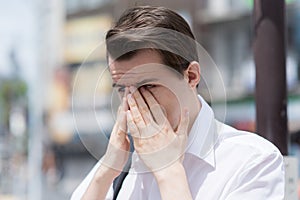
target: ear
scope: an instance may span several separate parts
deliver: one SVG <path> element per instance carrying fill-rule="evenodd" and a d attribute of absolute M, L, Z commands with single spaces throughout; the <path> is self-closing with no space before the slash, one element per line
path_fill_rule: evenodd
<path fill-rule="evenodd" d="M 188 85 L 189 84 L 191 88 L 195 89 L 198 84 L 200 81 L 200 74 L 201 76 L 200 70 L 200 66 L 198 62 L 194 61 L 192 61 L 189 65 L 187 69 L 184 72 L 184 78 L 188 81 Z"/>

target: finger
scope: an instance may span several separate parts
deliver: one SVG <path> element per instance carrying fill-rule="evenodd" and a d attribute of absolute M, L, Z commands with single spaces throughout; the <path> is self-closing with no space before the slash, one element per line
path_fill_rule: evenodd
<path fill-rule="evenodd" d="M 127 100 L 130 110 L 133 120 L 138 128 L 141 129 L 145 128 L 146 126 L 141 114 L 139 110 L 135 100 L 132 96 L 132 94 L 130 94 L 127 96 Z"/>
<path fill-rule="evenodd" d="M 134 138 L 138 138 L 139 136 L 139 132 L 137 127 L 133 119 L 131 112 L 129 110 L 126 112 L 127 120 L 127 125 L 130 132 L 133 137 Z"/>
<path fill-rule="evenodd" d="M 151 122 L 152 117 L 150 111 L 148 107 L 139 90 L 131 86 L 129 89 L 135 100 L 137 104 L 139 110 L 146 125 L 149 125 Z"/>
<path fill-rule="evenodd" d="M 117 138 L 121 143 L 125 143 L 123 142 L 128 141 L 127 138 L 127 124 L 123 125 L 122 126 L 120 125 L 117 131 Z M 122 114 L 126 116 L 126 112 L 125 114 Z M 125 122 L 126 124 L 126 120 L 124 120 Z M 125 128 L 126 126 L 126 130 Z"/>
<path fill-rule="evenodd" d="M 153 116 L 157 124 L 162 124 L 166 123 L 167 120 L 163 111 L 161 107 L 153 96 L 149 91 L 144 88 L 141 88 L 141 92 L 148 105 Z"/>
<path fill-rule="evenodd" d="M 119 124 L 119 129 L 123 132 L 127 132 L 126 115 L 126 111 L 128 110 L 128 106 L 126 97 L 123 97 L 122 100 L 121 104 L 118 111 L 117 123 Z"/>
<path fill-rule="evenodd" d="M 188 109 L 184 109 L 181 114 L 181 118 L 180 123 L 177 129 L 176 133 L 179 134 L 187 134 L 189 122 L 189 114 Z"/>
<path fill-rule="evenodd" d="M 121 103 L 118 109 L 117 116 L 117 121 L 119 118 L 119 114 L 122 112 L 120 111 L 125 111 L 125 113 L 128 109 L 128 105 L 127 100 L 126 98 L 129 92 L 129 90 L 126 86 L 125 90 L 124 95 L 121 100 Z"/>
<path fill-rule="evenodd" d="M 119 123 L 119 130 L 123 132 L 127 132 L 127 128 L 126 117 L 126 111 L 122 110 L 121 110 L 119 114 L 118 125 Z M 126 99 L 125 100 L 126 102 Z"/>
<path fill-rule="evenodd" d="M 122 111 L 120 111 L 118 115 L 118 120 L 113 128 L 111 135 L 111 139 L 114 138 L 118 140 L 122 143 L 124 143 L 126 139 L 127 135 L 127 131 L 126 116 L 126 112 Z"/>
<path fill-rule="evenodd" d="M 124 94 L 122 103 L 123 109 L 126 113 L 129 108 L 127 101 L 127 98 L 126 100 L 128 93 L 129 95 L 129 90 L 127 86 L 125 89 L 125 93 Z"/>

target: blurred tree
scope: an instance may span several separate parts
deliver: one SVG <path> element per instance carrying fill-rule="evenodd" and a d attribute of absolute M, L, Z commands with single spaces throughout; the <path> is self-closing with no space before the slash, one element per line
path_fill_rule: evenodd
<path fill-rule="evenodd" d="M 6 79 L 4 80 L 0 80 L 0 102 L 1 110 L 0 117 L 3 128 L 8 129 L 9 123 L 9 115 L 11 110 L 15 104 L 26 104 L 26 99 L 27 87 L 24 81 L 23 81 L 16 79 Z M 27 105 L 22 105 L 25 106 Z"/>

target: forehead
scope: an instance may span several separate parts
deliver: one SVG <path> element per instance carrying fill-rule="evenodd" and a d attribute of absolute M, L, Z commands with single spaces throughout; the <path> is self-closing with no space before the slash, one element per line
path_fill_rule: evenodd
<path fill-rule="evenodd" d="M 148 63 L 158 63 L 163 64 L 163 62 L 161 56 L 157 51 L 149 49 L 143 49 L 145 50 L 140 50 L 136 52 L 133 56 L 128 59 L 117 60 L 113 60 L 109 55 L 108 58 L 108 62 L 111 70 L 112 69 L 117 69 L 121 68 L 127 70 L 128 70 L 136 66 L 137 66 Z"/>
<path fill-rule="evenodd" d="M 132 57 L 132 58 L 124 60 L 116 61 L 112 60 L 109 56 L 109 66 L 112 78 L 114 83 L 120 85 L 128 86 L 130 85 L 134 85 L 140 82 L 146 82 L 151 80 L 156 81 L 160 81 L 165 78 L 170 78 L 170 76 L 174 76 L 174 70 L 167 66 L 163 64 L 161 57 L 158 52 L 151 50 L 142 50 Z"/>

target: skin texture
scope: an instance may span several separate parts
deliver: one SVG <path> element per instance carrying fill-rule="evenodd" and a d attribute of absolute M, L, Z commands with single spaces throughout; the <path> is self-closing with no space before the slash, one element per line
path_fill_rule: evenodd
<path fill-rule="evenodd" d="M 162 199 L 192 199 L 182 162 L 186 143 L 189 131 L 197 115 L 201 108 L 201 105 L 197 97 L 196 87 L 200 79 L 200 70 L 198 62 L 191 62 L 188 68 L 184 72 L 181 77 L 169 68 L 163 65 L 160 55 L 156 52 L 152 50 L 142 50 L 128 60 L 114 61 L 109 58 L 109 62 L 110 70 L 113 81 L 113 86 L 120 94 L 123 100 L 120 106 L 116 123 L 113 129 L 107 151 L 104 156 L 103 163 L 99 168 L 85 194 L 83 199 L 104 199 L 109 188 L 113 180 L 120 172 L 128 157 L 129 146 L 129 142 L 126 130 L 128 129 L 133 138 L 135 150 L 150 172 L 152 172 L 158 184 Z"/>

